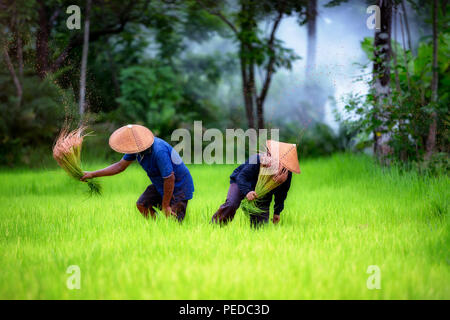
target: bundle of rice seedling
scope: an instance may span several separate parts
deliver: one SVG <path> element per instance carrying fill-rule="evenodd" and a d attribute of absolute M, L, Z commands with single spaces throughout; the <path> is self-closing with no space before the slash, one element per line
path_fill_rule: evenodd
<path fill-rule="evenodd" d="M 61 168 L 65 170 L 68 175 L 80 181 L 80 179 L 84 174 L 81 165 L 81 153 L 83 138 L 87 135 L 83 133 L 86 127 L 82 126 L 75 130 L 70 131 L 66 128 L 62 129 L 57 139 L 53 148 L 53 157 Z M 99 182 L 91 180 L 87 180 L 90 195 L 101 195 L 101 186 Z"/>
<path fill-rule="evenodd" d="M 273 166 L 265 166 L 261 165 L 258 177 L 257 183 L 254 190 L 258 197 L 254 200 L 250 201 L 246 198 L 242 201 L 241 206 L 243 210 L 246 214 L 252 214 L 256 215 L 261 213 L 264 211 L 259 208 L 258 203 L 263 197 L 284 182 L 274 179 L 275 175 L 279 175 L 286 174 L 287 170 L 283 167 L 280 168 L 280 170 L 275 170 L 274 172 Z"/>

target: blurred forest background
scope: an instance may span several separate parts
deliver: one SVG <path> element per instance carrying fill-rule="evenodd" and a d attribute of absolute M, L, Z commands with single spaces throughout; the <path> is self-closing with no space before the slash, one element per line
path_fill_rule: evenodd
<path fill-rule="evenodd" d="M 128 123 L 138 123 L 147 126 L 158 136 L 170 142 L 171 132 L 177 128 L 193 129 L 194 120 L 201 120 L 204 128 L 280 128 L 280 139 L 299 144 L 300 157 L 316 157 L 344 151 L 371 152 L 384 164 L 400 163 L 407 168 L 413 167 L 428 171 L 449 173 L 449 68 L 450 42 L 446 0 L 383 0 L 361 1 L 329 0 L 235 0 L 223 1 L 201 0 L 47 0 L 25 1 L 0 0 L 1 53 L 0 70 L 0 163 L 7 166 L 22 165 L 40 167 L 50 163 L 52 143 L 67 117 L 75 124 L 81 120 L 88 121 L 96 136 L 86 139 L 86 157 L 109 161 L 116 156 L 106 143 L 113 129 Z M 369 29 L 365 22 L 371 17 L 366 8 L 374 3 L 380 7 L 380 29 Z M 71 4 L 81 7 L 80 29 L 68 29 L 77 22 Z"/>

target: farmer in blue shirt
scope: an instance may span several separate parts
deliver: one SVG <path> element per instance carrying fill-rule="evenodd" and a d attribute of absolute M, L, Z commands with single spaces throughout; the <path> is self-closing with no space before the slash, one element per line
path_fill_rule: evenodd
<path fill-rule="evenodd" d="M 137 201 L 136 205 L 139 211 L 147 218 L 149 214 L 155 218 L 155 213 L 154 206 L 162 210 L 166 216 L 176 216 L 180 223 L 185 217 L 188 200 L 192 199 L 194 190 L 193 181 L 189 171 L 176 151 L 166 142 L 158 137 L 154 137 L 150 130 L 140 125 L 127 125 L 116 130 L 111 136 L 109 140 L 109 144 L 113 150 L 125 154 L 120 161 L 106 168 L 96 171 L 90 172 L 86 172 L 81 179 L 82 181 L 96 177 L 115 175 L 123 171 L 136 159 L 146 172 L 152 183 L 147 188 Z"/>

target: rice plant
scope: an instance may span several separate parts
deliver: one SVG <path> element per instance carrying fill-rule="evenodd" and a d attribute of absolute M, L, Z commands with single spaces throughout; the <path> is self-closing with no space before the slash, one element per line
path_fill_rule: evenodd
<path fill-rule="evenodd" d="M 264 196 L 284 182 L 279 180 L 275 178 L 274 170 L 272 165 L 261 165 L 256 186 L 255 187 L 255 192 L 257 195 L 259 197 L 251 201 L 246 198 L 242 201 L 241 206 L 243 210 L 246 214 L 251 214 L 258 215 L 264 211 L 259 208 L 258 203 Z M 281 166 L 280 170 L 276 171 L 276 175 L 280 176 L 284 174 L 287 174 L 287 170 Z"/>
<path fill-rule="evenodd" d="M 144 219 L 134 204 L 150 182 L 142 168 L 133 164 L 125 172 L 102 180 L 103 197 L 82 198 L 86 185 L 71 182 L 60 169 L 33 170 L 20 168 L 0 170 L 0 268 L 0 299 L 7 299 L 233 299 L 450 299 L 450 221 L 448 211 L 438 218 L 429 203 L 432 199 L 443 209 L 450 196 L 450 179 L 446 176 L 436 178 L 380 167 L 367 155 L 337 155 L 330 157 L 302 161 L 302 174 L 293 176 L 279 224 L 268 223 L 265 228 L 250 228 L 250 221 L 239 208 L 233 221 L 223 228 L 210 223 L 211 217 L 223 201 L 229 187 L 228 180 L 236 165 L 188 165 L 195 183 L 195 192 L 187 207 L 186 218 L 182 224 L 161 214 L 154 219 Z M 381 290 L 369 290 L 366 285 L 369 265 L 379 265 L 381 272 Z M 70 265 L 79 265 L 81 272 L 81 290 L 69 290 L 65 282 L 73 275 L 66 273 Z M 90 163 L 83 157 L 83 167 L 88 170 L 108 165 L 102 162 Z M 89 148 L 90 139 L 85 139 L 83 148 Z M 68 192 L 60 187 L 70 185 L 74 187 Z"/>
<path fill-rule="evenodd" d="M 87 134 L 83 134 L 86 127 L 82 126 L 70 132 L 65 126 L 61 131 L 57 139 L 53 148 L 53 157 L 61 168 L 70 176 L 79 181 L 84 174 L 81 164 L 81 152 L 83 140 Z M 99 182 L 92 180 L 87 180 L 86 182 L 89 188 L 89 195 L 101 195 L 101 186 Z"/>
<path fill-rule="evenodd" d="M 134 204 L 151 181 L 139 165 L 131 165 L 124 173 L 101 180 L 104 196 L 83 199 L 86 185 L 69 181 L 60 168 L 35 170 L 18 168 L 0 170 L 0 299 L 186 299 L 190 300 L 207 299 L 450 299 L 450 221 L 448 212 L 439 217 L 433 212 L 430 201 L 443 208 L 450 197 L 450 179 L 446 176 L 436 178 L 379 167 L 373 159 L 363 154 L 353 155 L 347 154 L 302 161 L 302 175 L 293 175 L 290 189 L 278 225 L 269 222 L 264 228 L 250 228 L 250 221 L 239 208 L 233 221 L 222 227 L 210 223 L 213 214 L 223 202 L 229 186 L 229 176 L 237 165 L 188 165 L 194 180 L 196 190 L 187 207 L 186 219 L 181 224 L 162 215 L 154 219 L 144 219 Z M 381 290 L 368 290 L 366 283 L 371 274 L 366 273 L 369 265 L 379 265 L 381 273 Z M 66 284 L 72 275 L 66 272 L 73 265 L 79 266 L 81 271 L 81 290 L 69 290 Z M 83 153 L 83 169 L 94 169 L 110 164 L 102 162 L 89 162 Z M 90 149 L 89 138 L 84 141 L 84 149 Z M 60 186 L 71 187 L 70 193 Z"/>

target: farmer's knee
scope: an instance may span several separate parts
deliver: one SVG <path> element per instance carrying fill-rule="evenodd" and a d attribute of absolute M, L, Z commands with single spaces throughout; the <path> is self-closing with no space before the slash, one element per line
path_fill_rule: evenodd
<path fill-rule="evenodd" d="M 137 209 L 142 213 L 146 211 L 147 210 L 149 210 L 141 203 L 137 202 L 136 205 Z"/>

